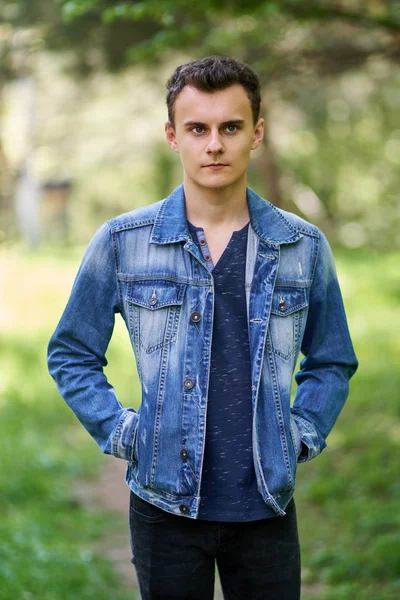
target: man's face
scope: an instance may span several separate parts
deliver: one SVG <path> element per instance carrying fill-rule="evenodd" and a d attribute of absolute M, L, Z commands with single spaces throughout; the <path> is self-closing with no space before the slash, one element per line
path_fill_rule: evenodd
<path fill-rule="evenodd" d="M 242 85 L 236 84 L 225 89 L 210 93 L 201 91 L 189 86 L 184 87 L 174 103 L 174 127 L 169 123 L 165 124 L 166 138 L 172 149 L 180 155 L 185 174 L 185 180 L 189 179 L 196 187 L 219 189 L 241 183 L 245 180 L 251 151 L 259 146 L 262 140 L 264 125 L 263 118 L 254 125 L 250 101 Z"/>

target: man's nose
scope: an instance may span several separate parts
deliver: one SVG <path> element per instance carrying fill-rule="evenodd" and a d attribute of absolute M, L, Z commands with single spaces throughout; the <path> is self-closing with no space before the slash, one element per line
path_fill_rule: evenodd
<path fill-rule="evenodd" d="M 207 152 L 212 153 L 219 153 L 223 152 L 224 149 L 220 134 L 218 130 L 211 130 L 211 131 L 207 146 Z"/>

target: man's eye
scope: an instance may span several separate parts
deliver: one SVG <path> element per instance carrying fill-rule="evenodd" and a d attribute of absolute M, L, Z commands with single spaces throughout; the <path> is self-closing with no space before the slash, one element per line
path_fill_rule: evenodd
<path fill-rule="evenodd" d="M 226 129 L 229 133 L 233 133 L 237 131 L 238 129 L 237 125 L 228 125 L 226 128 Z"/>
<path fill-rule="evenodd" d="M 193 132 L 197 134 L 200 134 L 204 132 L 204 127 L 200 126 L 194 126 L 192 129 Z"/>

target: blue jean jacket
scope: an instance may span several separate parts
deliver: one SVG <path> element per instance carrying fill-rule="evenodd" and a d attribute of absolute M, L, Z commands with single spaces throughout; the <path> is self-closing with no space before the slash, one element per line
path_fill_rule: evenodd
<path fill-rule="evenodd" d="M 48 363 L 61 395 L 104 452 L 128 461 L 126 479 L 131 489 L 142 498 L 167 511 L 192 518 L 197 518 L 204 448 L 214 304 L 213 278 L 200 251 L 190 237 L 186 220 L 184 191 L 181 185 L 166 199 L 111 219 L 100 228 L 90 242 L 76 277 L 68 303 L 49 344 Z M 348 395 L 348 382 L 357 367 L 331 251 L 325 238 L 319 229 L 296 216 L 276 208 L 248 188 L 247 199 L 250 217 L 246 265 L 246 290 L 252 378 L 251 397 L 253 412 L 253 456 L 258 489 L 264 500 L 278 515 L 284 515 L 294 490 L 297 463 L 308 461 L 320 453 Z M 105 355 L 114 327 L 115 313 L 121 313 L 128 329 L 141 383 L 141 403 L 138 411 L 122 406 L 102 370 L 107 363 Z M 299 351 L 305 355 L 295 376 L 297 387 L 294 403 L 290 406 L 292 379 Z"/>

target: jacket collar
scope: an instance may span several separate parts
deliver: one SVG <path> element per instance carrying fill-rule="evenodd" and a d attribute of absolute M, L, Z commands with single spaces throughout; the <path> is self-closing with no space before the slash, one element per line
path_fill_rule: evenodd
<path fill-rule="evenodd" d="M 257 236 L 269 244 L 273 246 L 295 242 L 302 237 L 301 232 L 291 223 L 285 217 L 279 210 L 270 203 L 262 198 L 251 189 L 247 187 L 247 196 L 251 225 Z M 184 187 L 182 183 L 162 203 L 155 220 L 150 241 L 159 244 L 173 243 L 188 240 L 190 236 L 187 224 L 185 205 Z"/>

